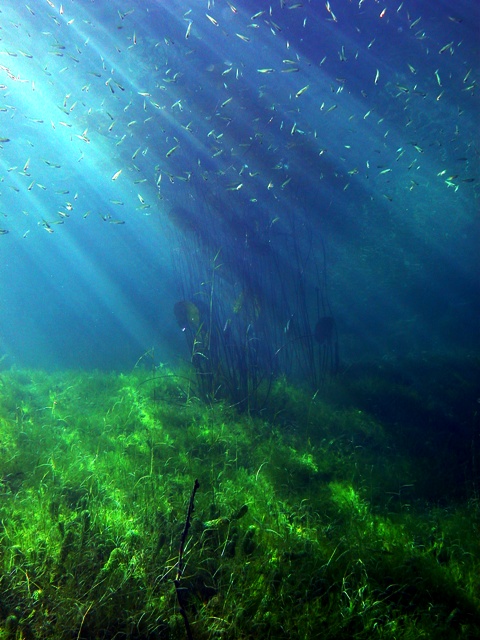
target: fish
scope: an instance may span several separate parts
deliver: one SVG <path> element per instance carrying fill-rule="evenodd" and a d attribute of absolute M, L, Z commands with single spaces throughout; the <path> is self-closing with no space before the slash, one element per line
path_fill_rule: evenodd
<path fill-rule="evenodd" d="M 329 1 L 327 0 L 325 4 L 327 10 L 331 17 L 334 22 L 337 22 L 337 19 L 331 8 Z"/>
<path fill-rule="evenodd" d="M 446 51 L 451 48 L 454 42 L 453 40 L 446 45 L 442 47 L 439 51 L 439 54 L 441 54 L 445 52 Z"/>
<path fill-rule="evenodd" d="M 298 98 L 309 89 L 310 85 L 308 84 L 302 88 L 295 94 L 295 98 Z"/>
<path fill-rule="evenodd" d="M 166 157 L 167 158 L 168 158 L 178 149 L 180 145 L 178 144 L 177 144 L 168 151 L 167 150 Z"/>
<path fill-rule="evenodd" d="M 218 21 L 210 15 L 206 13 L 207 14 L 205 14 L 208 19 L 213 25 L 218 27 L 219 25 Z"/>

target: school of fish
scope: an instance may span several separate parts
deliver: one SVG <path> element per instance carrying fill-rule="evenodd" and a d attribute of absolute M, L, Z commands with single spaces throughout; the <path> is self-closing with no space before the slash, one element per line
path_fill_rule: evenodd
<path fill-rule="evenodd" d="M 465 17 L 452 11 L 440 25 L 424 18 L 413 0 L 396 3 L 375 0 L 253 3 L 206 0 L 186 4 L 177 0 L 168 3 L 115 1 L 106 3 L 41 0 L 28 4 L 6 0 L 0 8 L 0 234 L 30 238 L 35 233 L 55 233 L 73 220 L 125 226 L 145 215 L 165 220 L 164 210 L 178 201 L 193 207 L 200 196 L 220 208 L 250 207 L 266 227 L 282 220 L 282 209 L 306 190 L 345 199 L 351 191 L 373 194 L 386 206 L 400 206 L 403 198 L 426 198 L 433 188 L 454 205 L 478 200 L 479 147 L 474 114 L 478 112 L 478 60 L 464 48 Z"/>

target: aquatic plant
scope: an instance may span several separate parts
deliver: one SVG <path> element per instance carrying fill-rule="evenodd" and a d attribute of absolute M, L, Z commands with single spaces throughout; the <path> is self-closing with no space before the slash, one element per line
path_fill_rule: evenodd
<path fill-rule="evenodd" d="M 261 415 L 239 413 L 226 402 L 205 403 L 186 397 L 176 374 L 165 367 L 152 371 L 147 355 L 131 374 L 2 371 L 0 399 L 0 638 L 52 640 L 118 637 L 159 640 L 187 637 L 174 580 L 181 590 L 181 603 L 194 638 L 232 637 L 303 638 L 409 639 L 414 637 L 471 638 L 480 632 L 478 537 L 480 511 L 474 487 L 468 482 L 468 495 L 453 491 L 438 504 L 431 503 L 429 486 L 437 482 L 452 453 L 446 440 L 436 451 L 439 472 L 401 444 L 410 424 L 378 419 L 375 401 L 388 391 L 390 400 L 403 398 L 407 387 L 380 375 L 377 392 L 371 373 L 334 381 L 322 396 L 308 393 L 282 379 L 272 385 L 269 407 Z M 478 376 L 478 366 L 468 370 L 450 362 L 443 367 L 457 382 L 448 407 L 464 407 L 460 425 L 472 419 L 466 407 Z M 446 397 L 434 395 L 426 377 L 421 391 L 430 397 L 426 414 L 435 419 Z M 202 488 L 195 495 L 195 511 L 189 510 L 189 493 L 197 477 Z M 370 408 L 351 399 L 370 393 Z M 54 413 L 48 408 L 53 392 L 57 402 Z M 465 478 L 472 478 L 473 467 L 464 467 Z M 190 524 L 185 537 L 187 512 Z"/>
<path fill-rule="evenodd" d="M 322 268 L 318 269 L 311 238 L 306 228 L 299 229 L 294 216 L 286 216 L 285 223 L 268 224 L 267 229 L 253 228 L 246 217 L 235 213 L 236 236 L 227 235 L 222 227 L 210 229 L 207 238 L 200 228 L 186 224 L 175 209 L 171 216 L 176 225 L 173 234 L 174 257 L 182 299 L 174 305 L 174 314 L 187 342 L 190 362 L 197 380 L 198 394 L 204 399 L 225 398 L 241 410 L 256 411 L 264 408 L 274 380 L 281 376 L 307 383 L 314 391 L 339 370 L 338 332 L 328 298 L 325 249 L 320 242 Z M 212 246 L 216 248 L 212 258 Z"/>

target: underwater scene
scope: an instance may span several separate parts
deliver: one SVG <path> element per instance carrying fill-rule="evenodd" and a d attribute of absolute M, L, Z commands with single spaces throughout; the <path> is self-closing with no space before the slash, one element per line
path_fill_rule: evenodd
<path fill-rule="evenodd" d="M 472 0 L 51 0 L 2 0 L 0 7 L 0 640 L 276 640 L 463 640 L 480 638 L 480 3 Z"/>

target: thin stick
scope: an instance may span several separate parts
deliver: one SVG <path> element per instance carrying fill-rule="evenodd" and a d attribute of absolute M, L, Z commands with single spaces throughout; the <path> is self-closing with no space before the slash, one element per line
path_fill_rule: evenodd
<path fill-rule="evenodd" d="M 185 545 L 191 522 L 191 517 L 194 510 L 194 503 L 195 495 L 200 486 L 198 479 L 195 479 L 193 489 L 190 498 L 184 527 L 180 541 L 176 576 L 174 580 L 174 584 L 178 602 L 180 614 L 182 615 L 188 640 L 193 640 L 193 638 L 188 619 L 184 606 L 185 602 L 185 598 L 180 588 L 180 582 L 184 568 L 183 558 Z"/>

